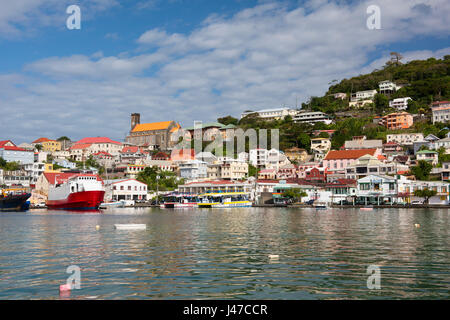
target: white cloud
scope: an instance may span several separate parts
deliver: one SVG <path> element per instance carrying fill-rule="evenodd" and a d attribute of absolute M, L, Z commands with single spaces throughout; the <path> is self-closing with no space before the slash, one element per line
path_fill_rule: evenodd
<path fill-rule="evenodd" d="M 370 2 L 347 5 L 318 0 L 308 2 L 305 8 L 288 9 L 284 4 L 269 2 L 244 10 L 229 18 L 212 15 L 190 34 L 170 34 L 161 28 L 145 31 L 136 41 L 142 54 L 134 56 L 127 54 L 106 57 L 99 53 L 91 56 L 78 55 L 43 59 L 25 66 L 25 72 L 31 72 L 38 82 L 27 79 L 20 85 L 10 85 L 21 93 L 7 96 L 7 105 L 16 110 L 0 120 L 0 126 L 5 126 L 13 136 L 22 136 L 29 140 L 43 134 L 35 128 L 43 128 L 50 123 L 53 136 L 66 135 L 78 138 L 89 135 L 108 135 L 115 139 L 123 138 L 129 129 L 129 113 L 141 112 L 143 121 L 156 121 L 172 119 L 191 126 L 193 120 L 211 121 L 220 116 L 231 114 L 237 117 L 243 110 L 295 104 L 296 98 L 302 103 L 310 96 L 323 94 L 331 80 L 354 76 L 381 66 L 388 58 L 389 52 L 378 52 L 376 61 L 369 61 L 368 56 L 394 43 L 409 41 L 415 37 L 440 36 L 446 40 L 449 34 L 447 21 L 450 11 L 450 2 L 443 0 L 390 1 L 379 0 L 382 16 L 382 30 L 368 30 L 366 26 L 366 9 Z M 418 50 L 404 53 L 406 58 L 440 56 L 448 52 L 448 48 L 435 52 Z M 18 117 L 27 114 L 28 121 L 14 122 L 12 117 Z"/>

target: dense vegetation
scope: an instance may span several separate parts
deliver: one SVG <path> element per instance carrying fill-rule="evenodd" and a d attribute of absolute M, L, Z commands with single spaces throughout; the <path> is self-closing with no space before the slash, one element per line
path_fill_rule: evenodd
<path fill-rule="evenodd" d="M 20 165 L 16 162 L 8 162 L 1 157 L 0 158 L 0 169 L 2 169 L 5 171 L 15 171 L 20 169 Z"/>
<path fill-rule="evenodd" d="M 184 184 L 184 179 L 177 179 L 176 173 L 165 171 L 160 171 L 153 167 L 147 167 L 137 175 L 137 180 L 147 184 L 149 191 L 157 191 L 155 190 L 164 191 L 171 191 L 176 189 L 180 184 Z M 156 177 L 159 176 L 159 179 Z"/>

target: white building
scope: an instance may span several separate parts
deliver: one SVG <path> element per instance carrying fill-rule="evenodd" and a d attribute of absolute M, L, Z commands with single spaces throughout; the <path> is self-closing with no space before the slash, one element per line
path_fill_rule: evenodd
<path fill-rule="evenodd" d="M 257 149 L 253 149 L 249 150 L 249 160 L 250 164 L 256 167 L 266 166 L 268 154 L 268 149 L 258 148 Z"/>
<path fill-rule="evenodd" d="M 386 202 L 392 203 L 396 201 L 397 197 L 396 183 L 396 179 L 393 177 L 382 175 L 369 175 L 365 177 L 357 180 L 357 185 L 356 196 L 361 203 L 366 204 L 382 204 Z"/>
<path fill-rule="evenodd" d="M 437 165 L 438 161 L 438 152 L 434 151 L 426 150 L 421 150 L 420 152 L 419 150 L 416 154 L 417 161 L 425 161 L 429 162 L 433 165 Z"/>
<path fill-rule="evenodd" d="M 359 91 L 354 94 L 351 99 L 351 101 L 355 101 L 368 100 L 372 100 L 375 96 L 377 94 L 377 90 L 366 90 L 364 91 Z"/>
<path fill-rule="evenodd" d="M 389 143 L 394 142 L 399 144 L 400 145 L 412 145 L 416 142 L 422 142 L 424 141 L 424 137 L 422 133 L 403 133 L 399 134 L 388 134 L 387 137 L 387 143 Z"/>
<path fill-rule="evenodd" d="M 441 101 L 439 102 L 434 102 L 432 105 L 432 120 L 433 124 L 437 122 L 446 122 L 450 121 L 450 101 Z"/>
<path fill-rule="evenodd" d="M 192 180 L 199 179 L 203 179 L 207 178 L 207 163 L 202 161 L 195 160 L 192 160 L 188 161 L 179 163 L 179 167 L 180 177 L 185 179 Z"/>
<path fill-rule="evenodd" d="M 238 154 L 238 159 L 239 161 L 248 162 L 249 160 L 249 153 L 243 152 L 242 152 Z"/>
<path fill-rule="evenodd" d="M 392 93 L 400 89 L 402 87 L 397 85 L 391 81 L 387 80 L 386 80 L 379 83 L 379 87 L 380 93 L 384 94 L 387 93 Z"/>
<path fill-rule="evenodd" d="M 290 164 L 290 162 L 283 152 L 280 151 L 276 149 L 272 149 L 268 151 L 267 156 L 266 168 L 269 169 L 275 169 L 277 172 L 279 168 L 288 164 Z"/>
<path fill-rule="evenodd" d="M 331 124 L 332 120 L 330 116 L 322 112 L 318 112 L 300 111 L 293 117 L 293 121 L 297 123 L 307 123 L 312 125 L 318 122 L 322 122 L 326 124 Z"/>
<path fill-rule="evenodd" d="M 248 111 L 241 114 L 241 119 L 247 116 L 252 114 L 256 114 L 261 118 L 268 120 L 276 120 L 283 119 L 288 115 L 292 117 L 296 115 L 298 111 L 294 109 L 286 108 L 276 108 L 274 109 L 267 109 L 256 111 Z"/>
<path fill-rule="evenodd" d="M 441 148 L 442 146 L 446 151 L 446 153 L 450 153 L 450 138 L 443 138 L 445 139 L 440 139 L 436 141 L 432 142 L 429 143 L 430 149 L 435 150 L 437 150 Z"/>
<path fill-rule="evenodd" d="M 30 151 L 14 146 L 9 146 L 4 145 L 0 146 L 0 157 L 7 161 L 8 162 L 17 162 L 20 164 L 26 164 L 33 163 L 34 161 L 34 152 Z"/>
<path fill-rule="evenodd" d="M 105 201 L 135 200 L 147 200 L 147 186 L 146 184 L 134 179 L 123 179 L 119 180 L 105 180 Z"/>
<path fill-rule="evenodd" d="M 45 164 L 43 163 L 33 163 L 29 164 L 26 164 L 22 166 L 22 169 L 26 171 L 31 178 L 31 183 L 35 185 L 39 177 L 45 170 Z"/>
<path fill-rule="evenodd" d="M 398 110 L 406 110 L 408 107 L 408 101 L 413 99 L 409 98 L 411 97 L 406 97 L 402 98 L 397 98 L 389 102 L 389 107 L 394 108 Z"/>
<path fill-rule="evenodd" d="M 315 138 L 311 139 L 311 151 L 318 153 L 325 154 L 331 149 L 331 142 L 329 138 Z"/>

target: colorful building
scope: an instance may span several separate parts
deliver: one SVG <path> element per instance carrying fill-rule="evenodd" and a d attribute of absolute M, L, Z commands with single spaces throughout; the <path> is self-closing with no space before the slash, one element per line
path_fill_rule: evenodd
<path fill-rule="evenodd" d="M 384 126 L 389 130 L 394 130 L 405 129 L 410 128 L 413 124 L 413 116 L 410 114 L 406 112 L 401 112 L 397 113 L 392 113 L 382 117 L 379 123 L 380 125 Z"/>

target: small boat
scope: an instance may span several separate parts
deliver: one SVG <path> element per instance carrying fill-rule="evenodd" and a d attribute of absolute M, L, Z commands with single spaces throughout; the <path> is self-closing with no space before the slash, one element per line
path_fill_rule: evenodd
<path fill-rule="evenodd" d="M 125 203 L 122 199 L 121 201 L 111 202 L 107 202 L 100 204 L 99 208 L 102 209 L 112 208 L 116 207 L 123 208 L 125 205 Z"/>
<path fill-rule="evenodd" d="M 373 209 L 373 206 L 366 206 L 359 209 L 362 211 L 373 211 L 374 207 Z"/>
<path fill-rule="evenodd" d="M 211 193 L 207 193 L 199 195 L 199 199 L 198 208 L 226 208 L 247 207 L 251 207 L 253 203 L 249 200 L 248 193 L 244 192 L 213 192 Z"/>
<path fill-rule="evenodd" d="M 15 189 L 11 188 L 12 189 L 6 189 L 0 190 L 0 211 L 27 211 L 30 206 L 30 202 L 27 200 L 31 197 L 31 193 L 27 192 L 25 188 L 19 188 Z"/>
<path fill-rule="evenodd" d="M 146 224 L 114 224 L 114 227 L 118 230 L 145 230 L 146 228 Z"/>
<path fill-rule="evenodd" d="M 327 205 L 325 204 L 327 203 L 321 202 L 316 202 L 318 203 L 314 203 L 313 206 L 316 210 L 324 210 L 328 209 Z"/>

